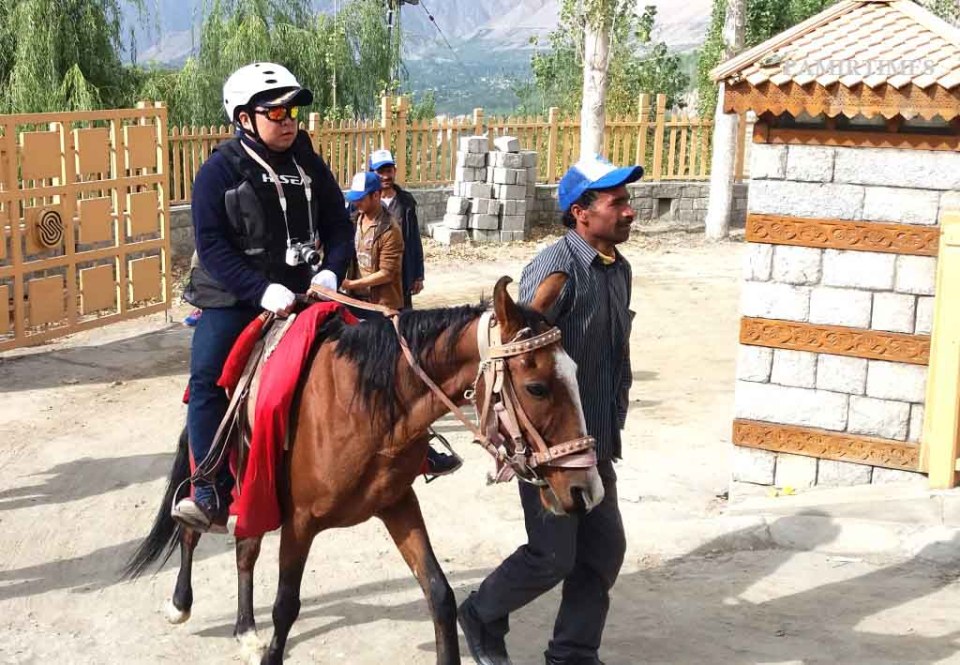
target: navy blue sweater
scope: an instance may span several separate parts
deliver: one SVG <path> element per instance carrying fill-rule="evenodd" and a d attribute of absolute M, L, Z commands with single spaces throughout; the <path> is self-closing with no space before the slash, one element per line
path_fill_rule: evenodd
<path fill-rule="evenodd" d="M 225 193 L 239 184 L 243 179 L 225 156 L 216 151 L 201 166 L 194 181 L 191 208 L 198 257 L 205 270 L 218 282 L 240 300 L 258 305 L 269 283 L 266 277 L 252 266 L 244 254 L 233 242 L 235 235 L 228 220 L 225 202 Z M 298 151 L 298 161 L 302 161 L 304 153 L 312 156 L 310 163 L 300 164 L 312 177 L 313 199 L 319 203 L 319 219 L 315 220 L 316 233 L 324 252 L 324 259 L 321 269 L 333 270 L 341 281 L 354 254 L 353 241 L 353 227 L 348 217 L 342 192 L 331 172 L 323 161 L 312 149 Z M 269 155 L 259 144 L 243 139 L 250 146 L 255 149 L 280 173 L 276 156 Z M 304 199 L 302 187 L 297 185 L 293 191 L 285 187 L 288 199 L 298 196 Z M 296 141 L 310 141 L 308 136 L 302 130 Z M 305 228 L 305 221 L 291 219 L 291 228 L 299 221 Z M 295 212 L 292 205 L 288 211 L 291 216 Z"/>

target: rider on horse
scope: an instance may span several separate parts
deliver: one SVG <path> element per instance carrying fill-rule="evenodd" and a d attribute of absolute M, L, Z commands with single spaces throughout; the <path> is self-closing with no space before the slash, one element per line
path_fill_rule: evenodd
<path fill-rule="evenodd" d="M 337 180 L 313 148 L 309 135 L 296 127 L 299 107 L 313 102 L 313 92 L 301 86 L 293 74 L 281 65 L 258 62 L 240 68 L 229 77 L 223 87 L 224 110 L 236 129 L 235 137 L 219 145 L 197 174 L 193 189 L 192 212 L 198 261 L 192 271 L 183 297 L 204 311 L 194 332 L 191 353 L 187 426 L 192 457 L 198 464 L 207 456 L 228 406 L 227 396 L 217 382 L 231 348 L 242 330 L 264 310 L 286 317 L 294 306 L 296 293 L 303 293 L 314 283 L 336 290 L 353 256 L 352 229 Z M 181 500 L 174 509 L 175 518 L 195 529 L 204 530 L 225 513 L 233 480 L 225 463 L 213 482 L 194 481 L 193 497 Z"/>

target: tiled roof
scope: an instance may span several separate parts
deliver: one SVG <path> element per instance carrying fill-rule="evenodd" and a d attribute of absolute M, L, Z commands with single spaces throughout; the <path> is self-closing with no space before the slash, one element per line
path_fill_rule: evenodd
<path fill-rule="evenodd" d="M 778 87 L 790 82 L 805 86 L 814 82 L 825 87 L 838 83 L 848 89 L 860 83 L 872 89 L 885 84 L 899 89 L 911 83 L 923 90 L 936 84 L 947 90 L 960 86 L 960 31 L 910 0 L 843 0 L 825 11 L 722 64 L 710 73 L 714 80 L 735 83 L 745 81 L 753 87 L 768 81 Z"/>

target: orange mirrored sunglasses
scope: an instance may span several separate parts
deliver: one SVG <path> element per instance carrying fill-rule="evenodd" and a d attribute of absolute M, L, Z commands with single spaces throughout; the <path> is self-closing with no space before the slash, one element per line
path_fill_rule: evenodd
<path fill-rule="evenodd" d="M 282 122 L 288 118 L 295 119 L 299 116 L 299 107 L 295 106 L 288 107 L 282 106 L 273 107 L 264 109 L 258 109 L 257 113 L 264 115 L 268 119 L 274 122 Z"/>

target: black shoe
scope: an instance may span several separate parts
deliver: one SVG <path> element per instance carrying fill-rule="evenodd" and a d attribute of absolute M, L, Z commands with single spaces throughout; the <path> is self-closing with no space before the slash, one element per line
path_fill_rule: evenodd
<path fill-rule="evenodd" d="M 513 665 L 507 653 L 503 637 L 490 633 L 483 622 L 477 617 L 473 609 L 472 602 L 473 593 L 458 607 L 458 622 L 463 632 L 470 654 L 478 665 Z"/>
<path fill-rule="evenodd" d="M 545 653 L 545 665 L 604 665 L 604 663 L 596 657 L 584 659 L 572 660 L 562 660 Z"/>
<path fill-rule="evenodd" d="M 462 465 L 462 460 L 459 456 L 445 453 L 438 451 L 432 447 L 428 447 L 427 462 L 427 473 L 432 476 L 441 476 L 450 474 L 459 469 Z"/>

